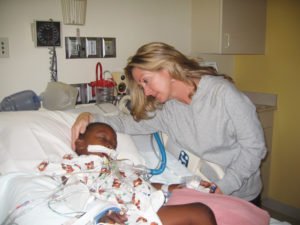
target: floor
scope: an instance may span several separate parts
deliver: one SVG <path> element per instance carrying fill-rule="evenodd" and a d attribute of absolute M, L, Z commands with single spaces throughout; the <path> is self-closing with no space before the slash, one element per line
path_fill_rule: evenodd
<path fill-rule="evenodd" d="M 272 217 L 280 221 L 284 221 L 288 222 L 293 225 L 300 225 L 300 221 L 295 219 L 296 218 L 292 218 L 280 213 L 270 209 L 264 208 L 266 210 L 270 213 L 271 217 Z"/>

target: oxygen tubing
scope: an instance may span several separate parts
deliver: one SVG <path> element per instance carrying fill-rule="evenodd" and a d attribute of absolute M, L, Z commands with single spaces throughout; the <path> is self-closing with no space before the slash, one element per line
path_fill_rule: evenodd
<path fill-rule="evenodd" d="M 150 174 L 153 175 L 158 175 L 160 174 L 165 170 L 167 161 L 166 153 L 165 148 L 161 140 L 160 136 L 158 132 L 157 132 L 153 134 L 156 141 L 158 145 L 161 157 L 161 162 L 159 168 L 154 169 L 150 169 Z"/>

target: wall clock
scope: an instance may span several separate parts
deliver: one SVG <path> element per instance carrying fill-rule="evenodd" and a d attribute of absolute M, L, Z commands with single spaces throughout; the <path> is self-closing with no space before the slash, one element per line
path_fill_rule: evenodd
<path fill-rule="evenodd" d="M 61 46 L 61 37 L 60 26 L 60 22 L 48 21 L 36 21 L 36 46 L 39 47 L 59 46 Z"/>

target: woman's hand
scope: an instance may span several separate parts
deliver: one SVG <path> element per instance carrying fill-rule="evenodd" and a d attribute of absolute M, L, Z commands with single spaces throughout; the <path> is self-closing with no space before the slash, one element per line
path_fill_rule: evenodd
<path fill-rule="evenodd" d="M 75 141 L 78 139 L 79 135 L 80 134 L 85 132 L 86 128 L 91 121 L 92 120 L 92 116 L 91 113 L 87 112 L 82 112 L 77 118 L 72 127 L 71 132 L 71 146 L 74 151 L 75 149 Z"/>

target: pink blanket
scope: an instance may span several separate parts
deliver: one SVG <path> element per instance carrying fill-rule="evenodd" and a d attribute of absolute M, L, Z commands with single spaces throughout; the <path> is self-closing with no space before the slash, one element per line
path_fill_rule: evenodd
<path fill-rule="evenodd" d="M 205 193 L 190 189 L 177 189 L 173 191 L 173 192 L 167 204 L 168 205 L 182 204 L 194 202 L 201 202 L 205 204 L 210 207 L 213 211 L 215 215 L 218 225 L 269 225 L 270 216 L 267 212 L 244 200 L 234 197 L 225 195 Z"/>

